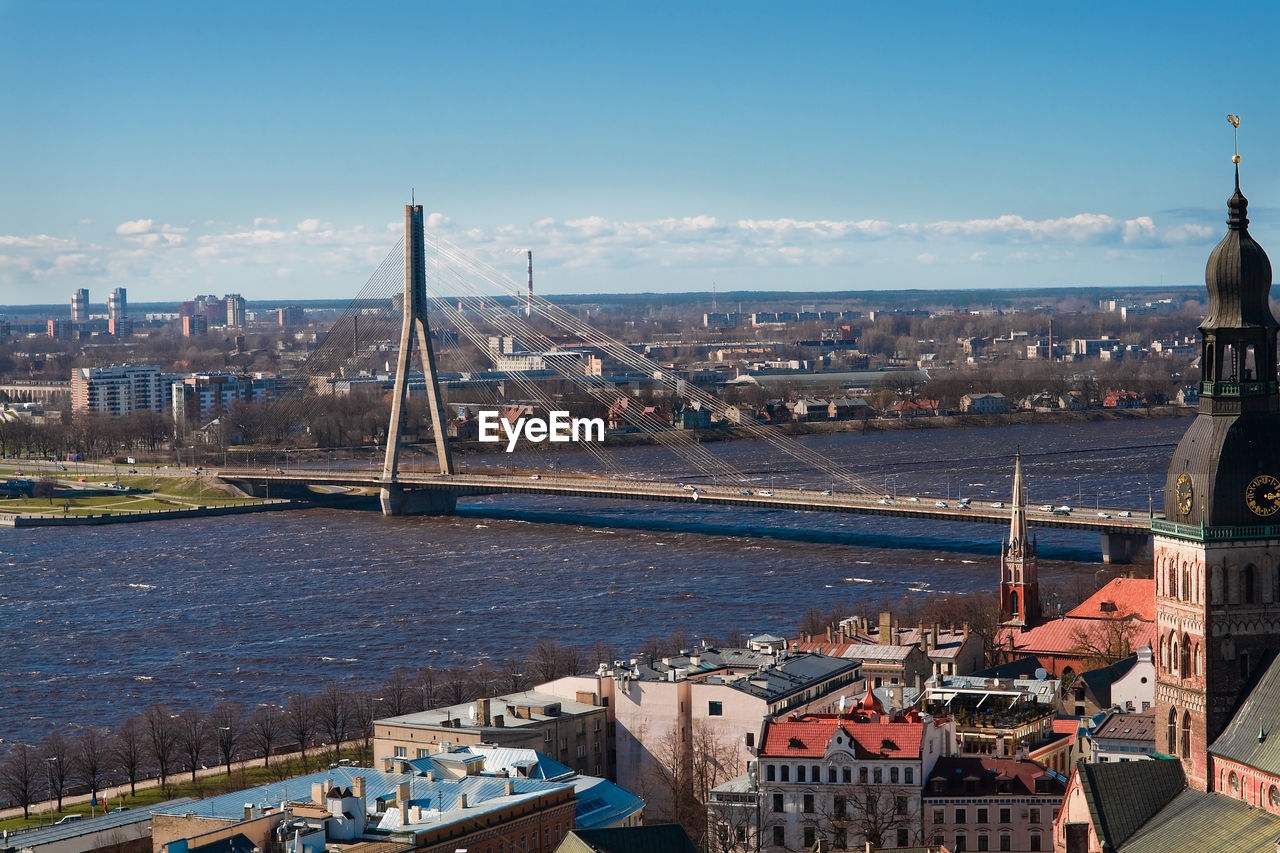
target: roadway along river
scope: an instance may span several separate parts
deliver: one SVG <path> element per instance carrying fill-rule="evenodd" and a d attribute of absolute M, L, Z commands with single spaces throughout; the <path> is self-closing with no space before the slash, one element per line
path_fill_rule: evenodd
<path fill-rule="evenodd" d="M 7 530 L 0 541 L 0 738 L 38 740 L 66 722 L 114 724 L 151 703 L 277 702 L 290 691 L 317 689 L 327 679 L 374 687 L 397 665 L 453 664 L 520 653 L 543 635 L 584 646 L 603 638 L 624 651 L 683 627 L 695 638 L 731 632 L 790 631 L 810 607 L 827 609 L 842 601 L 986 590 L 994 586 L 1001 527 L 736 508 L 497 496 L 463 501 L 458 516 L 386 519 L 373 513 L 314 510 L 89 528 Z M 891 491 L 1008 502 L 1013 450 L 1021 446 L 1031 503 L 1072 504 L 1084 513 L 1097 503 L 1146 510 L 1150 488 L 1157 503 L 1165 469 L 1186 418 L 1064 425 L 826 436 L 804 442 Z M 1096 535 L 1041 531 L 1042 581 L 1093 584 L 1100 565 Z M 770 465 L 792 472 L 787 460 L 761 459 L 755 442 L 732 442 L 711 446 L 767 489 Z M 627 466 L 673 479 L 695 478 L 656 447 L 617 450 Z M 827 488 L 820 480 L 793 473 L 776 476 L 772 485 Z M 561 452 L 560 468 L 591 470 L 579 455 Z"/>

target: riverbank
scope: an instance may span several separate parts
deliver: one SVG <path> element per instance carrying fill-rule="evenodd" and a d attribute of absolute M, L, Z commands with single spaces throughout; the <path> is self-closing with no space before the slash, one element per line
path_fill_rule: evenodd
<path fill-rule="evenodd" d="M 57 515 L 37 513 L 20 513 L 6 512 L 0 513 L 0 527 L 40 527 L 85 526 L 219 516 L 302 508 L 312 506 L 307 502 L 276 499 L 256 502 L 174 509 L 140 510 L 118 510 L 99 513 Z"/>

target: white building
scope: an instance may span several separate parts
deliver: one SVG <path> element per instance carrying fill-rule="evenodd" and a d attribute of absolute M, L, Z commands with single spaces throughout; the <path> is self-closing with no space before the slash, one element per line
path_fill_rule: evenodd
<path fill-rule="evenodd" d="M 72 411 L 78 413 L 99 413 L 119 416 L 142 410 L 161 412 L 165 409 L 167 385 L 158 367 L 149 365 L 115 365 L 101 368 L 73 368 L 71 377 Z"/>

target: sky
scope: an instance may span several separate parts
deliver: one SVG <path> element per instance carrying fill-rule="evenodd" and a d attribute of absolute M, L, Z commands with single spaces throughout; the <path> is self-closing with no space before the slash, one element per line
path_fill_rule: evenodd
<path fill-rule="evenodd" d="M 1221 236 L 1232 182 L 1230 113 L 1240 114 L 1241 185 L 1251 200 L 1252 234 L 1266 247 L 1280 245 L 1280 69 L 1273 57 L 1280 3 L 1133 3 L 593 2 L 173 2 L 0 0 L 0 304 L 63 303 L 81 286 L 100 304 L 113 287 L 127 287 L 131 302 L 184 300 L 198 293 L 240 293 L 250 300 L 353 297 L 396 241 L 411 192 L 429 215 L 427 228 L 522 282 L 525 249 L 532 249 L 541 293 L 578 293 L 1181 285 L 1202 283 L 1205 257 Z"/>

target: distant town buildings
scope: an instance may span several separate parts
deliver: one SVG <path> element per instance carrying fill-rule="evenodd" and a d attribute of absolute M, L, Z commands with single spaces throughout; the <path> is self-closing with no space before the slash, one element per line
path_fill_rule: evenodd
<path fill-rule="evenodd" d="M 88 322 L 89 318 L 89 290 L 82 288 L 75 291 L 71 299 L 70 308 L 70 320 L 72 324 L 80 324 Z"/>
<path fill-rule="evenodd" d="M 142 410 L 160 412 L 165 408 L 166 390 L 159 367 L 147 365 L 117 365 L 108 367 L 88 367 L 72 369 L 71 380 L 72 410 L 76 413 L 96 413 L 121 416 Z"/>

